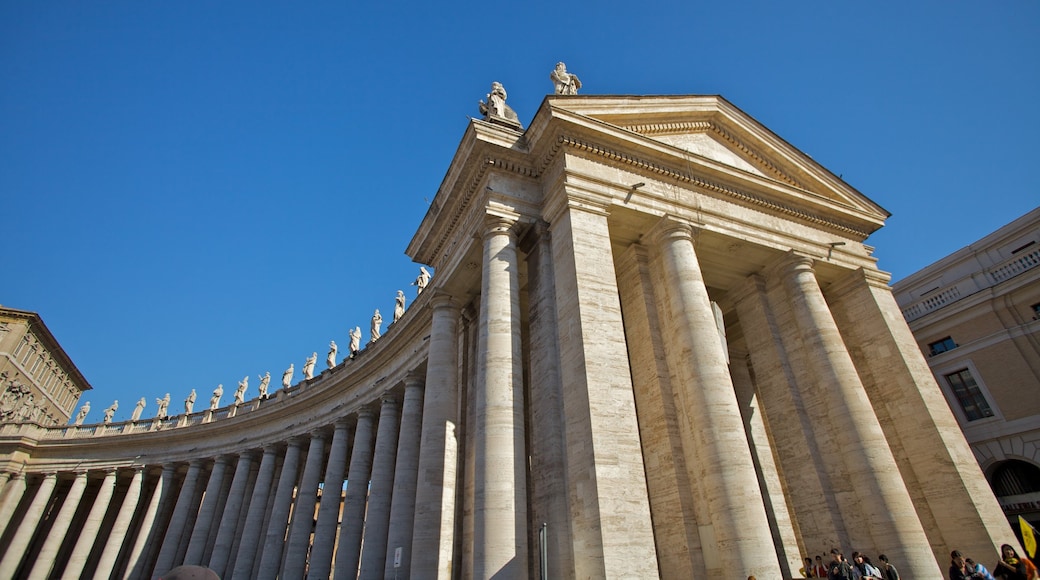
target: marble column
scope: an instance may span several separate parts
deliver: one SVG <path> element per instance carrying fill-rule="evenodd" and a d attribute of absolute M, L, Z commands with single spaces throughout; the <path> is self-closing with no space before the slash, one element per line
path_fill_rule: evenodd
<path fill-rule="evenodd" d="M 57 480 L 57 473 L 46 473 L 19 525 L 14 534 L 0 563 L 0 570 L 8 577 L 13 577 L 35 532 L 43 514 L 50 502 Z"/>
<path fill-rule="evenodd" d="M 26 484 L 24 476 L 19 473 L 11 474 L 3 488 L 2 497 L 0 497 L 0 535 L 2 535 L 6 528 L 26 489 Z"/>
<path fill-rule="evenodd" d="M 127 564 L 124 579 L 134 579 L 150 577 L 151 568 L 147 566 L 149 555 L 148 547 L 157 542 L 163 531 L 155 524 L 161 510 L 171 493 L 177 467 L 171 463 L 163 466 L 162 472 L 154 488 L 148 504 L 144 511 L 139 531 L 127 560 Z"/>
<path fill-rule="evenodd" d="M 361 565 L 359 578 L 363 580 L 382 578 L 385 560 L 390 511 L 393 488 L 396 453 L 399 433 L 400 407 L 398 400 L 394 396 L 384 395 L 381 399 L 381 409 L 375 445 L 367 512 L 365 517 L 364 540 L 362 548 Z"/>
<path fill-rule="evenodd" d="M 183 563 L 189 565 L 202 565 L 211 525 L 214 519 L 216 507 L 226 471 L 229 464 L 229 457 L 221 456 L 214 461 L 199 514 L 191 533 Z"/>
<path fill-rule="evenodd" d="M 903 562 L 906 577 L 939 577 L 942 573 L 937 568 L 929 543 L 882 429 L 815 276 L 812 259 L 791 254 L 787 261 L 778 266 L 804 346 L 808 353 L 807 359 L 816 382 L 815 389 L 827 391 L 828 411 L 827 416 L 844 468 L 844 474 L 855 495 L 854 499 L 839 502 L 847 525 L 857 542 L 871 541 L 895 559 Z M 869 529 L 856 529 L 856 523 L 870 520 Z M 870 518 L 875 513 L 887 514 L 886 518 Z"/>
<path fill-rule="evenodd" d="M 456 301 L 449 295 L 433 290 L 436 294 L 429 303 L 433 309 L 422 416 L 422 426 L 410 561 L 412 570 L 428 578 L 451 579 L 453 553 L 458 453 L 457 429 L 458 425 L 458 342 L 457 329 L 460 312 Z"/>
<path fill-rule="evenodd" d="M 513 219 L 488 215 L 482 232 L 483 252 L 478 372 L 484 381 L 475 388 L 476 422 L 475 428 L 474 567 L 473 574 L 476 579 L 499 578 L 524 578 L 527 574 L 526 475 L 519 295 L 519 269 Z"/>
<path fill-rule="evenodd" d="M 137 467 L 134 472 L 106 543 L 94 571 L 94 576 L 98 578 L 110 578 L 119 553 L 124 543 L 128 537 L 127 532 L 132 524 L 133 516 L 138 506 L 144 485 L 144 475 L 142 467 Z M 74 580 L 80 577 L 84 565 L 89 552 L 83 556 L 81 560 L 77 558 L 79 550 L 78 544 L 63 575 L 63 580 Z"/>
<path fill-rule="evenodd" d="M 55 559 L 82 498 L 88 476 L 87 472 L 78 472 L 56 515 L 39 552 L 36 557 L 28 576 L 29 580 L 42 580 L 48 577 L 55 563 Z"/>
<path fill-rule="evenodd" d="M 239 518 L 246 491 L 251 475 L 252 466 L 255 460 L 255 453 L 252 449 L 240 454 L 233 478 L 232 483 L 219 524 L 218 533 L 208 566 L 221 577 L 225 576 L 231 560 L 232 548 L 235 542 Z"/>
<path fill-rule="evenodd" d="M 62 574 L 62 578 L 79 578 L 88 557 L 96 542 L 102 539 L 98 535 L 108 510 L 117 480 L 117 472 L 113 469 L 105 471 L 105 476 L 82 527 L 78 533 L 77 538 Z M 121 530 L 116 527 L 105 541 L 106 545 L 112 541 L 121 546 L 123 538 L 115 538 L 111 536 L 125 533 L 125 529 Z"/>
<path fill-rule="evenodd" d="M 396 575 L 405 578 L 410 578 L 411 543 L 414 520 L 417 476 L 422 420 L 423 392 L 422 377 L 414 373 L 409 373 L 405 380 L 405 393 L 402 406 L 400 431 L 397 450 L 392 499 L 390 509 L 384 577 L 392 578 Z M 395 568 L 395 553 L 397 549 L 401 550 L 399 566 Z"/>
<path fill-rule="evenodd" d="M 362 408 L 358 413 L 358 418 L 355 430 L 354 443 L 347 476 L 347 486 L 341 522 L 338 547 L 335 558 L 336 577 L 353 579 L 357 577 L 365 518 L 365 514 L 372 462 L 374 414 L 369 408 Z"/>
<path fill-rule="evenodd" d="M 345 419 L 336 421 L 325 474 L 321 499 L 308 566 L 308 576 L 315 578 L 330 578 L 333 554 L 335 547 L 344 477 L 349 446 L 349 425 Z"/>
<path fill-rule="evenodd" d="M 241 578 L 252 578 L 252 573 L 260 540 L 263 532 L 263 520 L 265 519 L 269 496 L 272 492 L 272 485 L 278 457 L 278 449 L 273 445 L 264 446 L 263 454 L 250 502 L 246 520 L 236 557 L 234 569 L 232 577 Z"/>
<path fill-rule="evenodd" d="M 281 473 L 275 494 L 274 501 L 265 535 L 260 563 L 257 569 L 257 578 L 261 580 L 272 579 L 277 577 L 281 568 L 283 551 L 290 512 L 293 501 L 293 494 L 296 484 L 300 454 L 303 440 L 295 436 L 288 443 Z"/>
<path fill-rule="evenodd" d="M 709 574 L 723 574 L 727 570 L 767 577 L 779 576 L 778 557 L 770 532 L 769 523 L 727 362 L 727 354 L 722 347 L 712 308 L 693 243 L 693 230 L 688 225 L 665 218 L 654 233 L 662 258 L 661 263 L 669 301 L 665 311 L 673 323 L 673 347 L 677 355 L 670 361 L 679 380 L 676 389 L 684 420 L 680 425 L 689 431 L 694 449 L 687 451 L 687 465 L 694 468 L 710 512 L 711 528 L 707 535 L 714 538 L 704 549 L 716 549 L 720 570 L 714 571 L 709 565 Z"/>
<path fill-rule="evenodd" d="M 195 508 L 194 501 L 196 488 L 201 471 L 203 460 L 194 458 L 190 463 L 179 493 L 177 502 L 153 571 L 153 575 L 162 575 L 176 566 L 176 558 L 182 534 L 189 516 L 189 511 Z"/>
<path fill-rule="evenodd" d="M 310 443 L 303 473 L 297 492 L 296 502 L 294 507 L 283 571 L 281 578 L 285 580 L 302 580 L 305 574 L 308 550 L 315 521 L 315 509 L 318 487 L 324 466 L 325 448 L 325 432 L 316 431 L 311 434 Z"/>

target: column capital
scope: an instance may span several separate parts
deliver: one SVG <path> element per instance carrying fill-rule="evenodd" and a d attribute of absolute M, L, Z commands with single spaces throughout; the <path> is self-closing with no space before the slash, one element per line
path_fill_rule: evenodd
<path fill-rule="evenodd" d="M 453 294 L 447 292 L 439 288 L 434 290 L 433 291 L 433 295 L 429 302 L 430 307 L 436 311 L 442 309 L 458 310 L 459 306 L 458 301 Z"/>
<path fill-rule="evenodd" d="M 677 240 L 686 239 L 694 243 L 701 229 L 683 220 L 671 215 L 664 215 L 642 238 L 650 240 L 653 244 L 658 245 L 670 240 Z"/>
<path fill-rule="evenodd" d="M 399 406 L 399 398 L 392 393 L 387 392 L 380 396 L 381 408 L 384 408 L 390 406 Z"/>
<path fill-rule="evenodd" d="M 421 389 L 425 387 L 425 373 L 416 370 L 412 370 L 407 373 L 404 381 L 406 388 L 419 388 Z"/>
<path fill-rule="evenodd" d="M 377 416 L 375 412 L 370 406 L 366 405 L 357 410 L 358 419 L 366 418 L 372 420 Z"/>
<path fill-rule="evenodd" d="M 515 238 L 516 234 L 515 227 L 518 222 L 519 215 L 502 215 L 489 213 L 484 216 L 483 223 L 483 228 L 480 234 L 482 239 L 486 239 L 492 236 L 501 235 L 508 235 Z"/>
<path fill-rule="evenodd" d="M 815 262 L 813 258 L 790 250 L 775 266 L 776 272 L 783 276 L 793 275 L 804 272 L 814 273 L 813 267 Z"/>

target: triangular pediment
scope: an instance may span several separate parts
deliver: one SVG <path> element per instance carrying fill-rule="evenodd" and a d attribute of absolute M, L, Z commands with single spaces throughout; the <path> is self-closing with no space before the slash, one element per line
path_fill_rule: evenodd
<path fill-rule="evenodd" d="M 566 111 L 644 138 L 684 154 L 708 167 L 716 165 L 753 177 L 780 184 L 798 195 L 802 202 L 822 201 L 834 208 L 843 208 L 880 225 L 889 214 L 885 210 L 754 119 L 721 97 L 710 96 L 606 96 L 550 97 L 551 107 L 558 111 Z"/>

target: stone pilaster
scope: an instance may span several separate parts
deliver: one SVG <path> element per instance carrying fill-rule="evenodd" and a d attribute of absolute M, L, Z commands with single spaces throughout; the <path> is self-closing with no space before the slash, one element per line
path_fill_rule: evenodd
<path fill-rule="evenodd" d="M 278 449 L 273 445 L 264 446 L 260 467 L 249 504 L 246 521 L 236 556 L 232 577 L 251 578 L 259 544 L 263 531 L 263 522 L 268 504 L 268 497 L 272 492 L 273 479 L 278 456 Z"/>
<path fill-rule="evenodd" d="M 563 385 L 568 496 L 574 552 L 574 576 L 581 578 L 627 577 L 650 578 L 659 577 L 648 494 L 630 492 L 634 489 L 646 490 L 646 483 L 630 369 L 605 206 L 570 200 L 567 191 L 557 192 L 559 208 L 544 215 L 550 224 L 555 289 L 561 381 Z"/>
<path fill-rule="evenodd" d="M 530 334 L 528 338 L 529 394 L 527 401 L 530 432 L 538 435 L 529 437 L 530 469 L 531 522 L 535 525 L 528 532 L 529 541 L 537 547 L 541 523 L 546 525 L 546 571 L 549 577 L 566 577 L 573 568 L 573 546 L 569 541 L 560 541 L 571 536 L 567 489 L 566 450 L 563 408 L 563 387 L 561 382 L 551 239 L 546 222 L 539 221 L 532 225 L 519 244 L 528 257 L 528 303 Z M 541 562 L 531 562 L 531 573 L 540 568 Z"/>
<path fill-rule="evenodd" d="M 433 309 L 422 416 L 422 426 L 410 562 L 416 577 L 446 579 L 451 577 L 455 522 L 455 503 L 458 462 L 458 341 L 457 330 L 459 314 L 458 305 L 451 296 L 439 292 L 430 302 Z"/>
<path fill-rule="evenodd" d="M 0 569 L 8 577 L 13 577 L 35 532 L 43 514 L 51 500 L 51 496 L 57 482 L 57 473 L 48 473 L 43 475 L 43 479 L 21 521 L 9 543 L 3 557 L 0 561 Z"/>
<path fill-rule="evenodd" d="M 360 561 L 360 553 L 365 521 L 365 512 L 372 465 L 372 454 L 374 438 L 374 414 L 368 407 L 359 410 L 350 462 L 347 477 L 347 487 L 341 522 L 338 547 L 335 559 L 336 577 L 356 578 Z"/>
<path fill-rule="evenodd" d="M 654 235 L 659 249 L 668 302 L 666 313 L 672 320 L 674 353 L 669 363 L 677 379 L 676 394 L 680 406 L 681 428 L 688 429 L 693 449 L 686 448 L 686 464 L 693 469 L 710 512 L 710 529 L 705 529 L 706 522 L 700 522 L 701 539 L 709 574 L 724 575 L 726 570 L 742 570 L 741 574 L 771 577 L 779 575 L 778 559 L 769 530 L 769 524 L 727 362 L 693 243 L 693 230 L 688 225 L 665 218 L 658 225 Z M 712 562 L 717 562 L 721 569 L 713 570 Z M 717 560 L 708 552 L 716 549 Z"/>
<path fill-rule="evenodd" d="M 302 580 L 305 574 L 306 562 L 314 521 L 314 516 L 318 487 L 323 470 L 325 453 L 325 433 L 319 430 L 311 433 L 310 443 L 303 473 L 297 492 L 283 570 L 281 578 L 285 580 Z"/>
<path fill-rule="evenodd" d="M 43 580 L 48 577 L 55 563 L 55 558 L 68 530 L 74 515 L 80 504 L 87 481 L 88 476 L 87 472 L 78 472 L 76 474 L 68 493 L 67 493 L 38 554 L 35 558 L 28 576 L 29 580 Z"/>
<path fill-rule="evenodd" d="M 228 456 L 221 456 L 216 459 L 212 468 L 199 514 L 189 540 L 188 548 L 184 560 L 184 564 L 193 565 L 202 565 L 211 526 L 215 516 L 215 512 L 224 478 L 229 462 Z"/>
<path fill-rule="evenodd" d="M 816 279 L 811 259 L 792 255 L 778 270 L 788 296 L 816 383 L 815 388 L 826 391 L 829 404 L 827 418 L 849 483 L 855 495 L 838 501 L 852 538 L 859 545 L 870 542 L 875 546 L 886 549 L 889 556 L 902 562 L 905 576 L 919 578 L 940 576 L 926 536 L 877 418 L 872 409 L 865 390 Z M 887 514 L 885 518 L 869 517 L 875 513 Z M 858 525 L 869 520 L 870 526 Z"/>
<path fill-rule="evenodd" d="M 401 414 L 401 422 L 394 474 L 393 490 L 390 511 L 386 558 L 384 576 L 391 579 L 395 575 L 406 578 L 410 578 L 412 533 L 414 521 L 417 476 L 422 422 L 423 392 L 422 377 L 413 372 L 405 378 L 405 391 Z M 401 549 L 400 566 L 395 569 L 395 551 Z"/>
<path fill-rule="evenodd" d="M 323 488 L 308 566 L 308 575 L 315 578 L 326 578 L 330 576 L 333 555 L 335 547 L 347 455 L 349 450 L 349 426 L 346 420 L 341 419 L 335 423 L 333 436 L 324 478 Z"/>
<path fill-rule="evenodd" d="M 264 538 L 261 558 L 257 572 L 257 579 L 272 579 L 277 577 L 281 568 L 286 529 L 293 500 L 293 493 L 296 482 L 301 451 L 303 441 L 298 438 L 293 438 L 288 443 L 285 456 L 276 491 L 269 521 Z"/>
<path fill-rule="evenodd" d="M 514 219 L 488 215 L 483 228 L 483 263 L 478 361 L 478 379 L 473 403 L 476 407 L 474 431 L 475 457 L 474 479 L 477 490 L 474 499 L 474 579 L 527 577 L 527 545 L 525 451 L 518 265 Z"/>
<path fill-rule="evenodd" d="M 390 511 L 392 497 L 400 417 L 400 405 L 396 397 L 385 394 L 381 399 L 380 415 L 376 438 L 367 511 L 365 521 L 364 542 L 362 548 L 360 579 L 374 579 L 382 577 L 385 561 Z"/>

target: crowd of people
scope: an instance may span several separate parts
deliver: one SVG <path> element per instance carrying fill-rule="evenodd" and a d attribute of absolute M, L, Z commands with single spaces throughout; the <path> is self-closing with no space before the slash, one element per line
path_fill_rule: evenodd
<path fill-rule="evenodd" d="M 996 563 L 992 571 L 988 570 L 984 565 L 964 556 L 960 551 L 954 550 L 951 554 L 951 563 L 949 573 L 950 580 L 994 580 L 1001 577 L 1005 580 L 1037 580 L 1039 571 L 1029 558 L 1019 556 L 1014 547 L 1004 543 L 1001 547 L 1001 557 Z"/>
<path fill-rule="evenodd" d="M 882 554 L 878 555 L 878 565 L 874 564 L 868 556 L 859 552 L 853 552 L 851 563 L 838 548 L 831 549 L 830 560 L 825 563 L 823 555 L 817 555 L 814 562 L 812 558 L 805 558 L 805 565 L 800 571 L 805 578 L 827 578 L 833 580 L 899 580 L 900 576 L 895 566 L 890 563 L 886 555 Z"/>

